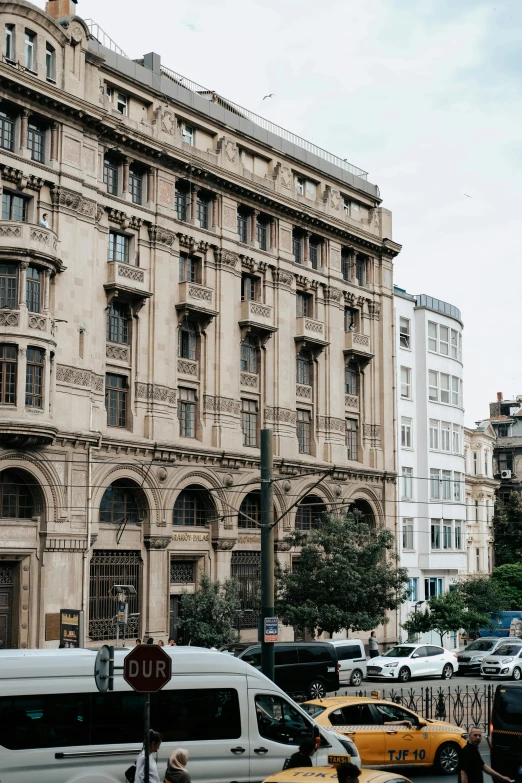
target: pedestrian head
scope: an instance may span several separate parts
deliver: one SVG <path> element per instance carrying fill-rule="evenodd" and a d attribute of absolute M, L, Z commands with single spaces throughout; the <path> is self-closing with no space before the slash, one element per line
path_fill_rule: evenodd
<path fill-rule="evenodd" d="M 165 646 L 163 640 L 159 640 L 158 644 L 160 647 L 164 647 Z"/>
<path fill-rule="evenodd" d="M 154 644 L 154 640 L 153 637 L 149 637 L 147 640 L 146 644 L 148 645 L 152 645 Z"/>
<path fill-rule="evenodd" d="M 306 738 L 299 746 L 299 750 L 301 754 L 311 757 L 316 751 L 317 747 L 315 739 L 310 738 Z"/>
<path fill-rule="evenodd" d="M 168 646 L 176 646 L 176 643 L 173 638 L 169 638 L 168 641 Z"/>
<path fill-rule="evenodd" d="M 187 750 L 182 748 L 176 748 L 172 753 L 170 757 L 169 762 L 170 766 L 175 769 L 185 770 L 189 758 L 189 754 Z"/>
<path fill-rule="evenodd" d="M 478 728 L 474 727 L 470 729 L 468 737 L 468 742 L 469 744 L 478 746 L 480 744 L 482 737 L 482 731 Z"/>
<path fill-rule="evenodd" d="M 149 753 L 156 753 L 161 745 L 162 737 L 159 732 L 154 730 L 150 729 L 149 734 Z"/>
<path fill-rule="evenodd" d="M 360 769 L 354 764 L 350 762 L 347 762 L 342 764 L 337 767 L 337 771 L 338 783 L 358 783 L 358 779 L 361 773 Z"/>
<path fill-rule="evenodd" d="M 135 642 L 136 646 L 140 645 L 141 644 L 141 640 L 140 638 L 136 638 Z"/>
<path fill-rule="evenodd" d="M 47 220 L 48 216 L 48 213 L 44 212 L 42 218 L 43 216 L 43 220 Z"/>
<path fill-rule="evenodd" d="M 375 631 L 372 631 L 371 633 L 371 637 L 375 637 L 376 633 L 375 635 Z"/>

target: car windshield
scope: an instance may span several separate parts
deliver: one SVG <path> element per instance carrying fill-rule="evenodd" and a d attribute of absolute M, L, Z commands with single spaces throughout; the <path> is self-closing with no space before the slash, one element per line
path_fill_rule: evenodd
<path fill-rule="evenodd" d="M 490 650 L 495 646 L 496 640 L 478 640 L 467 646 L 465 652 L 474 651 L 481 651 L 485 652 Z"/>
<path fill-rule="evenodd" d="M 520 652 L 521 648 L 521 644 L 508 644 L 502 646 L 495 650 L 494 655 L 499 656 L 515 656 Z"/>
<path fill-rule="evenodd" d="M 326 708 L 320 705 L 303 703 L 300 705 L 313 719 L 319 715 L 324 712 Z"/>
<path fill-rule="evenodd" d="M 397 657 L 402 658 L 409 657 L 413 653 L 416 648 L 409 646 L 397 646 L 392 648 L 383 654 L 383 657 Z"/>

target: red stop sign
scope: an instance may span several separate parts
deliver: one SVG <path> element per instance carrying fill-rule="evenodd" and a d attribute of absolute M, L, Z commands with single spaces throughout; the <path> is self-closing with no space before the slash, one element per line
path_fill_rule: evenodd
<path fill-rule="evenodd" d="M 136 691 L 142 693 L 150 693 L 159 691 L 169 682 L 172 672 L 172 659 L 159 645 L 137 645 L 125 658 L 123 676 L 125 681 Z"/>

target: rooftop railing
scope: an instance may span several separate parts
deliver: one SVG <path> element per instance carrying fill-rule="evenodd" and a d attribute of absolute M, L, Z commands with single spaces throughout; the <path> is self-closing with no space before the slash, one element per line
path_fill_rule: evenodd
<path fill-rule="evenodd" d="M 126 53 L 121 49 L 99 25 L 92 19 L 83 20 L 89 29 L 90 34 L 104 47 L 128 59 L 130 59 Z"/>

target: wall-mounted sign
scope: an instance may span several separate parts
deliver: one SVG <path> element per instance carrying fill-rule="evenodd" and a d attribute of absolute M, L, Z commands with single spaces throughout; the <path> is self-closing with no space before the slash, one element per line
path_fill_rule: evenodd
<path fill-rule="evenodd" d="M 84 647 L 84 613 L 82 610 L 60 609 L 60 646 L 67 648 L 75 648 Z"/>
<path fill-rule="evenodd" d="M 278 617 L 273 617 L 271 618 L 265 618 L 264 623 L 264 642 L 278 642 Z"/>

